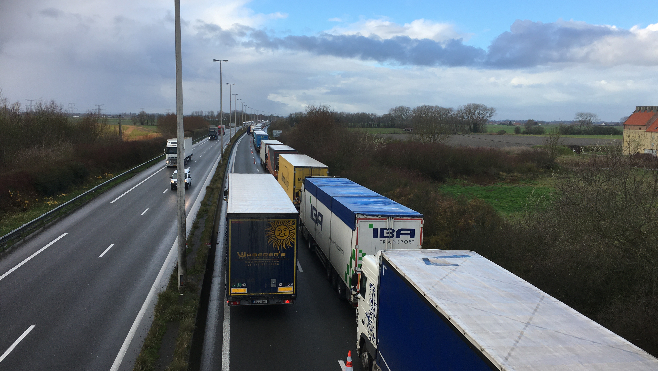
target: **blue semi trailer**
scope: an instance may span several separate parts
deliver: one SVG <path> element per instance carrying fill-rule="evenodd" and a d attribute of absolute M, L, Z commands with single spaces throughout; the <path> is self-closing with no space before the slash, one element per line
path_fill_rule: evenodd
<path fill-rule="evenodd" d="M 388 250 L 364 257 L 358 282 L 357 337 L 357 351 L 365 370 L 403 371 L 408 370 L 546 370 L 556 371 L 601 370 L 658 370 L 658 360 L 639 348 L 501 267 L 472 251 L 420 250 Z"/>
<path fill-rule="evenodd" d="M 297 295 L 296 273 L 297 269 L 297 242 L 298 212 L 290 199 L 271 174 L 242 174 L 230 173 L 229 178 L 227 217 L 227 236 L 226 299 L 229 305 L 293 304 Z"/>
<path fill-rule="evenodd" d="M 260 130 L 255 130 L 253 133 L 253 139 L 254 147 L 258 150 L 260 150 L 261 142 L 263 140 L 267 140 L 268 136 L 267 132 Z"/>

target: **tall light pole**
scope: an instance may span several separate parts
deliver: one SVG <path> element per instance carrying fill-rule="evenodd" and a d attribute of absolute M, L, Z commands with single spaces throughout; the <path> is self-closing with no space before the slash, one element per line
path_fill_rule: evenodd
<path fill-rule="evenodd" d="M 228 62 L 228 60 L 214 59 L 213 58 L 213 62 L 220 62 L 220 125 L 223 125 L 223 92 L 222 73 L 222 62 Z"/>
<path fill-rule="evenodd" d="M 244 100 L 240 99 L 241 101 L 242 106 L 241 110 L 241 114 L 242 118 L 241 119 L 243 125 L 244 123 Z"/>
<path fill-rule="evenodd" d="M 237 97 L 238 93 L 236 93 L 232 95 L 236 96 L 235 97 L 235 120 L 234 122 L 236 123 L 233 125 L 237 127 Z"/>
<path fill-rule="evenodd" d="M 186 242 L 186 222 L 184 197 L 185 193 L 184 180 L 184 152 L 183 143 L 184 139 L 183 120 L 183 102 L 182 79 L 181 35 L 180 16 L 180 0 L 175 0 L 175 46 L 176 68 L 176 103 L 177 125 L 177 196 L 178 238 L 178 289 L 181 293 L 184 282 L 186 273 L 186 256 L 185 252 Z"/>
<path fill-rule="evenodd" d="M 232 137 L 231 132 L 231 121 L 232 103 L 232 86 L 236 84 L 227 83 L 225 84 L 229 85 L 230 90 L 229 91 L 229 126 L 229 137 Z"/>

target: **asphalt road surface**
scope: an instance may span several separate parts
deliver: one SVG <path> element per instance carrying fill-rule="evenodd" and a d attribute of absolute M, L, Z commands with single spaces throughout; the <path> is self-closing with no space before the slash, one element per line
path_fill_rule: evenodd
<path fill-rule="evenodd" d="M 307 247 L 307 242 L 298 236 L 298 299 L 293 305 L 265 306 L 219 306 L 218 312 L 208 316 L 216 319 L 217 323 L 207 323 L 216 333 L 209 336 L 216 339 L 210 348 L 204 350 L 203 370 L 325 370 L 338 371 L 342 369 L 339 361 L 345 362 L 349 350 L 352 350 L 353 370 L 361 370 L 355 351 L 356 337 L 356 324 L 355 309 L 339 298 L 325 277 L 325 271 L 317 257 Z M 264 173 L 250 136 L 244 135 L 236 148 L 234 163 L 230 171 L 237 173 Z M 215 272 L 215 279 L 223 278 L 223 274 Z M 224 296 L 223 284 L 215 286 L 223 290 L 219 295 Z M 223 241 L 222 232 L 217 241 Z M 218 256 L 224 255 L 218 250 Z"/>
<path fill-rule="evenodd" d="M 155 298 L 168 279 L 176 257 L 174 246 L 177 232 L 176 209 L 176 192 L 171 190 L 169 179 L 174 169 L 164 167 L 164 159 L 125 182 L 106 192 L 79 210 L 44 230 L 6 255 L 0 263 L 0 370 L 131 370 L 150 324 L 153 303 L 146 300 Z M 186 192 L 187 229 L 191 229 L 191 219 L 205 188 L 202 183 L 210 176 L 219 156 L 220 141 L 204 141 L 195 146 L 191 164 L 192 187 Z"/>

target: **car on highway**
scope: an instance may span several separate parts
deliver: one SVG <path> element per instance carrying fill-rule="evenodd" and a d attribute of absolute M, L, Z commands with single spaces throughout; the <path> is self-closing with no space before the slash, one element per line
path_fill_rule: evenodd
<path fill-rule="evenodd" d="M 190 168 L 185 168 L 184 171 L 184 175 L 185 189 L 187 189 L 191 187 L 191 183 Z M 177 174 L 177 170 L 175 170 L 172 175 L 170 180 L 171 190 L 176 190 L 177 188 L 177 182 L 178 178 Z"/>

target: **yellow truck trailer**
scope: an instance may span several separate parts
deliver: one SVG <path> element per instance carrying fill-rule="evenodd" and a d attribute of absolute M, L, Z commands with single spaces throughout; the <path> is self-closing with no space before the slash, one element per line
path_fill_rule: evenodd
<path fill-rule="evenodd" d="M 299 208 L 301 189 L 305 178 L 312 176 L 328 176 L 328 166 L 304 154 L 287 154 L 283 153 L 279 155 L 279 162 L 278 181 L 295 206 Z"/>

